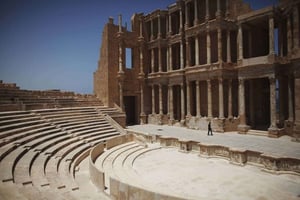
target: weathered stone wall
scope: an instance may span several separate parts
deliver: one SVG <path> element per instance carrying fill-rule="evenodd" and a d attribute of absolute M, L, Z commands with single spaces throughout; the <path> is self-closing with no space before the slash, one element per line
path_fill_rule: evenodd
<path fill-rule="evenodd" d="M 294 90 L 295 92 L 295 118 L 294 131 L 294 135 L 297 141 L 300 141 L 300 69 L 299 72 L 299 76 L 295 78 Z"/>

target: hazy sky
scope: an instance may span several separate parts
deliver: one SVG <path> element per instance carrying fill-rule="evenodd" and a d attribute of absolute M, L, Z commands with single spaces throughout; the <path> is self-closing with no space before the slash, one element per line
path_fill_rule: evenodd
<path fill-rule="evenodd" d="M 142 12 L 146 14 L 156 9 L 164 9 L 177 0 L 65 0 L 0 0 L 0 81 L 15 83 L 23 89 L 58 89 L 78 92 L 79 93 L 93 93 L 93 72 L 97 69 L 97 65 L 101 43 L 102 30 L 111 15 L 116 23 L 120 12 L 123 16 L 123 25 L 126 21 L 130 27 L 130 18 L 133 13 L 138 13 Z M 249 2 L 254 9 L 274 4 L 278 0 L 243 0 Z"/>

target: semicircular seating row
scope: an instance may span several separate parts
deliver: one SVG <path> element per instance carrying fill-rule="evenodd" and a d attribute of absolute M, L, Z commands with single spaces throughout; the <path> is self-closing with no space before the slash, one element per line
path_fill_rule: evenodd
<path fill-rule="evenodd" d="M 157 144 L 147 144 L 136 141 L 135 136 L 131 136 L 133 137 L 122 135 L 124 136 L 117 136 L 120 138 L 123 137 L 123 142 L 112 142 L 113 145 L 108 147 L 101 144 L 96 145 L 91 151 L 90 156 L 90 176 L 96 176 L 95 172 L 96 173 L 103 174 L 103 179 L 101 178 L 103 182 L 98 183 L 99 177 L 97 181 L 92 181 L 101 192 L 101 190 L 116 199 L 120 199 L 118 192 L 120 191 L 111 191 L 114 190 L 118 190 L 115 183 L 111 184 L 112 179 L 127 185 L 131 187 L 141 188 L 141 190 L 145 190 L 152 191 L 154 188 L 150 187 L 141 180 L 134 167 L 134 163 L 138 157 L 146 153 L 157 150 L 163 148 Z M 118 138 L 113 138 L 115 139 L 107 140 L 107 145 L 112 140 L 117 140 Z M 92 173 L 91 170 L 92 166 L 95 170 Z M 144 199 L 142 195 L 140 199 Z"/>
<path fill-rule="evenodd" d="M 104 116 L 103 113 L 109 113 L 114 111 L 106 107 L 103 106 L 99 107 L 86 107 L 38 110 L 26 111 L 0 112 L 0 199 L 78 199 L 71 193 L 80 189 L 75 179 L 76 168 L 82 160 L 88 157 L 90 149 L 95 145 L 121 134 Z"/>

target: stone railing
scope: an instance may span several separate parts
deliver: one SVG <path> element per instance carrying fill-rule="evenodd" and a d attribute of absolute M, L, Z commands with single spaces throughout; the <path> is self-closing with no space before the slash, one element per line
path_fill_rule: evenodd
<path fill-rule="evenodd" d="M 180 151 L 187 152 L 193 151 L 204 157 L 214 157 L 226 159 L 230 161 L 230 163 L 242 166 L 248 164 L 254 165 L 262 168 L 267 171 L 274 173 L 295 173 L 300 175 L 300 159 L 294 158 L 283 157 L 279 157 L 274 155 L 269 155 L 262 152 L 242 149 L 233 148 L 220 145 L 212 144 L 207 144 L 190 140 L 180 139 L 173 137 L 157 135 L 145 135 L 142 133 L 130 130 L 129 133 L 133 134 L 144 135 L 147 141 L 151 143 L 154 142 L 159 142 L 161 146 L 166 147 L 176 147 L 180 149 Z"/>

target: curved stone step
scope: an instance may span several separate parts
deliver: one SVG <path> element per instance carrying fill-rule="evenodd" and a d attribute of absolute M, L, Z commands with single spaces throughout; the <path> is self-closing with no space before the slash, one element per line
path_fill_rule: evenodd
<path fill-rule="evenodd" d="M 39 120 L 39 122 L 33 122 L 38 124 L 31 125 L 33 124 L 30 124 L 30 126 L 26 126 L 13 128 L 9 130 L 5 131 L 0 131 L 0 139 L 2 139 L 8 136 L 10 136 L 22 133 L 25 131 L 29 131 L 28 132 L 35 130 L 34 129 L 40 128 L 44 126 L 46 125 L 44 124 L 50 124 L 48 123 L 43 122 L 45 121 Z"/>
<path fill-rule="evenodd" d="M 26 132 L 15 135 L 9 136 L 5 138 L 5 143 L 12 143 L 20 145 L 27 143 L 33 139 L 34 139 L 38 138 L 55 131 L 60 131 L 60 129 L 56 129 L 55 126 L 51 125 L 47 123 L 44 123 L 44 126 L 40 128 L 31 130 Z"/>
<path fill-rule="evenodd" d="M 149 147 L 151 148 L 146 148 L 137 150 L 137 151 L 130 154 L 128 156 L 124 161 L 123 164 L 123 169 L 125 173 L 126 171 L 126 176 L 120 176 L 121 180 L 124 182 L 137 187 L 141 187 L 147 188 L 147 186 L 138 178 L 138 174 L 134 171 L 133 165 L 135 160 L 140 156 L 145 153 L 156 150 L 162 148 L 160 147 Z"/>
<path fill-rule="evenodd" d="M 16 132 L 16 130 L 20 131 L 21 130 L 23 131 L 27 129 L 28 131 L 31 127 L 30 126 L 40 125 L 42 123 L 46 121 L 38 119 L 37 120 L 31 121 L 22 122 L 18 123 L 8 124 L 10 125 L 1 126 L 0 129 L 1 133 L 0 138 L 4 137 L 12 132 Z"/>
<path fill-rule="evenodd" d="M 88 120 L 87 121 L 83 121 L 82 123 L 82 121 L 79 123 L 75 125 L 65 126 L 59 126 L 65 130 L 67 130 L 73 132 L 77 132 L 87 129 L 98 127 L 103 127 L 108 126 L 110 125 L 106 122 L 105 124 L 105 121 L 93 120 L 94 121 Z"/>
<path fill-rule="evenodd" d="M 28 200 L 24 194 L 20 191 L 18 189 L 15 184 L 11 183 L 13 182 L 9 182 L 3 183 L 1 180 L 0 182 L 0 199 L 3 200 L 13 200 L 11 199 L 18 200 Z"/>

